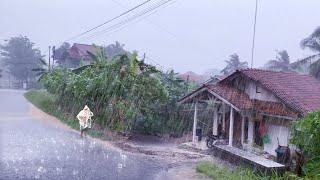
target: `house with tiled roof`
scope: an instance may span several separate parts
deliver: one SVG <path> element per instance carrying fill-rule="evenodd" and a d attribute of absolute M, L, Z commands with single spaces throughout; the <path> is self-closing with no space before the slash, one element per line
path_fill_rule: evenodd
<path fill-rule="evenodd" d="M 196 130 L 198 126 L 197 119 L 197 109 L 200 103 L 209 103 L 213 104 L 214 113 L 213 117 L 212 132 L 214 136 L 224 139 L 226 148 L 237 148 L 246 151 L 256 152 L 259 151 L 274 157 L 277 155 L 275 150 L 280 146 L 290 147 L 290 123 L 294 120 L 301 118 L 314 111 L 320 110 L 320 82 L 313 77 L 308 75 L 304 75 L 293 72 L 278 72 L 266 70 L 254 69 L 241 69 L 222 79 L 216 83 L 205 83 L 195 90 L 180 99 L 180 103 L 194 103 L 193 143 L 197 141 L 196 136 Z"/>
<path fill-rule="evenodd" d="M 62 60 L 58 60 L 60 61 L 58 63 L 70 68 L 76 68 L 80 66 L 81 64 L 84 65 L 88 65 L 93 63 L 93 60 L 92 55 L 96 55 L 99 51 L 101 49 L 97 46 L 85 44 L 74 43 L 67 52 L 66 58 Z"/>

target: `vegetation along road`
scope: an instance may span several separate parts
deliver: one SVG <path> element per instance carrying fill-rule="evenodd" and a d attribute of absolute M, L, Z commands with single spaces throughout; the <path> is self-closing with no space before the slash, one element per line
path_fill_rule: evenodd
<path fill-rule="evenodd" d="M 0 90 L 0 151 L 0 179 L 132 179 L 153 179 L 165 170 L 166 166 L 164 163 L 145 156 L 127 153 L 121 151 L 107 146 L 101 142 L 87 138 L 81 139 L 78 133 L 69 129 L 55 126 L 53 123 L 36 116 L 30 112 L 31 106 L 23 96 L 24 91 L 6 90 Z"/>

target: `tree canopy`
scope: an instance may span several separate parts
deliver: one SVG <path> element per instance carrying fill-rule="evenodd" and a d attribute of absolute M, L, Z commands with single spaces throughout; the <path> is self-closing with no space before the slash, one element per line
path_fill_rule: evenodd
<path fill-rule="evenodd" d="M 121 44 L 117 41 L 113 44 L 109 44 L 108 46 L 104 47 L 104 50 L 107 57 L 111 59 L 114 57 L 118 55 L 130 55 L 131 53 L 125 50 L 124 47 L 126 45 L 122 44 Z"/>
<path fill-rule="evenodd" d="M 68 54 L 67 55 L 68 50 L 71 46 L 68 42 L 64 42 L 62 45 L 55 49 L 53 57 L 53 60 L 64 60 L 66 59 Z"/>
<path fill-rule="evenodd" d="M 290 71 L 292 70 L 290 62 L 290 58 L 286 50 L 281 50 L 283 51 L 278 51 L 275 59 L 271 60 L 268 61 L 265 66 L 267 69 L 279 71 Z"/>
<path fill-rule="evenodd" d="M 248 67 L 248 63 L 244 61 L 245 62 L 241 62 L 239 56 L 235 53 L 231 55 L 230 56 L 229 60 L 226 60 L 227 66 L 220 72 L 224 74 L 224 75 L 228 75 L 236 71 L 237 69 L 246 68 Z"/>
<path fill-rule="evenodd" d="M 312 62 L 312 64 L 310 66 L 310 74 L 319 79 L 320 79 L 320 27 L 317 27 L 314 31 L 314 32 L 309 35 L 309 36 L 302 40 L 300 44 L 303 49 L 306 48 L 314 52 L 315 52 L 315 54 L 307 57 L 299 61 L 302 63 Z"/>
<path fill-rule="evenodd" d="M 0 45 L 0 50 L 3 57 L 2 59 L 4 64 L 7 68 L 10 74 L 12 74 L 16 79 L 27 82 L 29 80 L 35 78 L 36 74 L 32 71 L 32 69 L 37 68 L 41 68 L 42 66 L 40 59 L 44 58 L 41 54 L 40 50 L 34 47 L 34 43 L 29 40 L 30 39 L 25 36 L 19 36 L 17 37 L 13 37 L 7 41 L 9 42 L 4 45 Z"/>

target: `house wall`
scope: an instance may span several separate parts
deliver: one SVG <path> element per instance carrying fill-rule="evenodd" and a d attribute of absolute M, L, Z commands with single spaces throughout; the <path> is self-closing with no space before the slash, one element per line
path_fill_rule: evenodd
<path fill-rule="evenodd" d="M 267 133 L 270 139 L 270 142 L 266 144 L 264 144 L 264 151 L 268 152 L 268 153 L 273 155 L 276 156 L 275 150 L 278 146 L 278 143 L 277 138 L 279 138 L 279 142 L 281 146 L 288 146 L 289 144 L 290 134 L 290 130 L 287 126 L 283 125 L 278 125 L 272 124 L 269 122 L 266 123 L 268 128 Z"/>
<path fill-rule="evenodd" d="M 264 88 L 260 85 L 254 81 L 245 77 L 242 76 L 238 76 L 238 77 L 232 80 L 232 82 L 233 86 L 243 91 L 247 94 L 249 95 L 250 99 L 255 99 L 264 101 L 279 102 L 279 100 L 273 93 L 268 90 Z M 260 92 L 261 93 L 257 93 L 257 87 Z"/>
<path fill-rule="evenodd" d="M 245 93 L 247 93 L 249 95 L 250 99 L 255 99 L 264 101 L 279 102 L 278 98 L 273 95 L 273 93 L 272 93 L 266 89 L 260 86 L 256 83 L 252 81 L 248 81 L 246 84 Z M 257 93 L 256 91 L 257 85 L 260 92 L 261 93 Z"/>

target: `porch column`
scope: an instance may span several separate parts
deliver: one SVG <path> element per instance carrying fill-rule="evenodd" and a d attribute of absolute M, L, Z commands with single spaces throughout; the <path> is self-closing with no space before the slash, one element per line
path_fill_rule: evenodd
<path fill-rule="evenodd" d="M 234 119 L 233 115 L 234 117 L 233 109 L 234 108 L 230 107 L 230 118 L 229 133 L 229 146 L 232 146 L 233 138 L 233 130 L 234 123 Z"/>
<path fill-rule="evenodd" d="M 244 142 L 244 132 L 245 120 L 244 116 L 242 116 L 241 125 L 241 143 L 243 146 Z"/>
<path fill-rule="evenodd" d="M 214 107 L 213 122 L 213 135 L 216 135 L 217 137 L 218 133 L 218 108 L 216 103 Z"/>
<path fill-rule="evenodd" d="M 195 143 L 196 141 L 196 135 L 197 121 L 197 115 L 198 107 L 197 109 L 198 103 L 199 102 L 195 102 L 194 109 L 195 107 L 194 111 L 194 115 L 193 130 L 193 137 L 192 142 Z"/>
<path fill-rule="evenodd" d="M 253 144 L 254 138 L 253 140 L 254 127 L 254 123 L 252 119 L 252 117 L 250 117 L 248 127 L 248 142 L 251 146 Z"/>
<path fill-rule="evenodd" d="M 222 113 L 223 111 L 222 118 L 222 129 L 224 133 L 226 133 L 225 130 L 226 132 L 225 127 L 225 123 L 226 119 L 225 112 L 226 114 L 225 105 L 226 104 L 222 103 L 222 111 L 223 109 Z"/>

